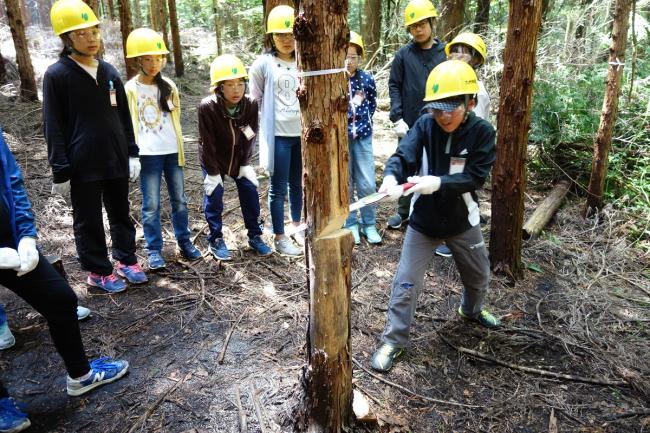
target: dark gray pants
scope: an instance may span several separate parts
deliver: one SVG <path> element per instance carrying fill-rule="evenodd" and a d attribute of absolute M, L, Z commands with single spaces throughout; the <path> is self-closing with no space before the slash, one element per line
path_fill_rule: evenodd
<path fill-rule="evenodd" d="M 422 289 L 425 272 L 435 253 L 435 247 L 444 241 L 451 250 L 463 284 L 461 306 L 464 313 L 470 316 L 477 316 L 482 309 L 490 278 L 490 268 L 486 247 L 479 224 L 458 235 L 443 239 L 432 238 L 408 227 L 406 232 L 399 264 L 393 281 L 385 328 L 380 341 L 396 347 L 406 347 L 409 340 L 409 330 L 415 311 L 418 297 Z"/>

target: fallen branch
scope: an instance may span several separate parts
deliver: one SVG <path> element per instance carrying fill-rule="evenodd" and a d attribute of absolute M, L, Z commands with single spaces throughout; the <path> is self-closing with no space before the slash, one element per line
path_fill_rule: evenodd
<path fill-rule="evenodd" d="M 247 311 L 247 307 L 239 317 L 236 322 L 233 323 L 226 336 L 225 339 L 221 352 L 218 358 L 218 364 L 223 364 L 227 347 L 229 343 L 231 337 L 235 329 L 240 322 Z"/>
<path fill-rule="evenodd" d="M 260 402 L 258 394 L 260 392 L 254 387 L 252 393 L 251 391 L 251 396 L 260 427 L 261 433 L 265 433 L 266 429 L 262 412 L 261 402 Z"/>
<path fill-rule="evenodd" d="M 364 367 L 353 357 L 352 360 L 357 366 L 369 375 L 374 378 L 388 385 L 396 388 L 407 394 L 426 401 L 438 404 L 469 408 L 481 408 L 484 406 L 464 404 L 445 400 L 441 400 L 425 396 L 414 392 L 403 386 L 390 381 L 378 375 L 373 373 Z"/>
<path fill-rule="evenodd" d="M 246 433 L 247 429 L 247 424 L 246 413 L 242 406 L 240 394 L 240 389 L 237 383 L 234 388 L 237 407 L 239 415 L 240 433 Z"/>
<path fill-rule="evenodd" d="M 462 347 L 456 346 L 440 334 L 438 334 L 445 343 L 459 352 L 487 361 L 513 369 L 529 373 L 537 374 L 539 375 L 574 381 L 609 386 L 629 386 L 625 381 L 613 381 L 605 379 L 592 378 L 562 373 L 558 373 L 546 370 L 523 366 L 504 361 L 484 353 Z"/>
<path fill-rule="evenodd" d="M 146 421 L 155 411 L 165 399 L 169 396 L 181 385 L 188 379 L 191 377 L 192 373 L 188 372 L 183 379 L 177 382 L 173 385 L 156 400 L 140 417 L 132 426 L 127 433 L 131 433 L 135 432 L 139 425 L 144 425 Z"/>

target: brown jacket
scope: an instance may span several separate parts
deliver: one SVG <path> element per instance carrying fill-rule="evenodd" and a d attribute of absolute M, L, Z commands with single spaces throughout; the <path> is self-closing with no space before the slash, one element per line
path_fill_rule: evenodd
<path fill-rule="evenodd" d="M 258 130 L 258 106 L 256 101 L 247 95 L 239 102 L 239 110 L 235 116 L 231 117 L 226 110 L 223 97 L 213 94 L 202 100 L 198 107 L 199 129 L 199 142 L 198 147 L 200 163 L 209 175 L 228 175 L 234 178 L 238 176 L 240 166 L 249 165 L 251 160 L 254 147 L 255 137 L 247 139 L 243 131 L 248 126 L 256 135 Z"/>

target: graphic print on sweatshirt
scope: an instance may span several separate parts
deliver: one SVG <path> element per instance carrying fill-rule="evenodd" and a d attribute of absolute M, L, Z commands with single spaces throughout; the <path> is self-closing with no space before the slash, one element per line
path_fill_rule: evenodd
<path fill-rule="evenodd" d="M 301 132 L 300 119 L 300 110 L 296 92 L 298 84 L 297 70 L 295 61 L 291 62 L 287 62 L 276 58 L 274 74 L 275 118 L 275 135 L 284 136 L 299 136 Z"/>

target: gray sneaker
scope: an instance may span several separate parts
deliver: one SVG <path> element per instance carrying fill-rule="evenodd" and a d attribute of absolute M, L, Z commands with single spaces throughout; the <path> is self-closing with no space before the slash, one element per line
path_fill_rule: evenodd
<path fill-rule="evenodd" d="M 274 240 L 274 244 L 276 252 L 281 255 L 290 256 L 299 256 L 303 255 L 303 250 L 294 245 L 290 238 L 287 235 L 282 237 Z"/>
<path fill-rule="evenodd" d="M 403 348 L 394 347 L 386 343 L 382 343 L 379 347 L 375 352 L 371 360 L 371 367 L 375 370 L 382 372 L 388 372 L 392 367 L 394 360 L 403 354 L 404 352 Z"/>

